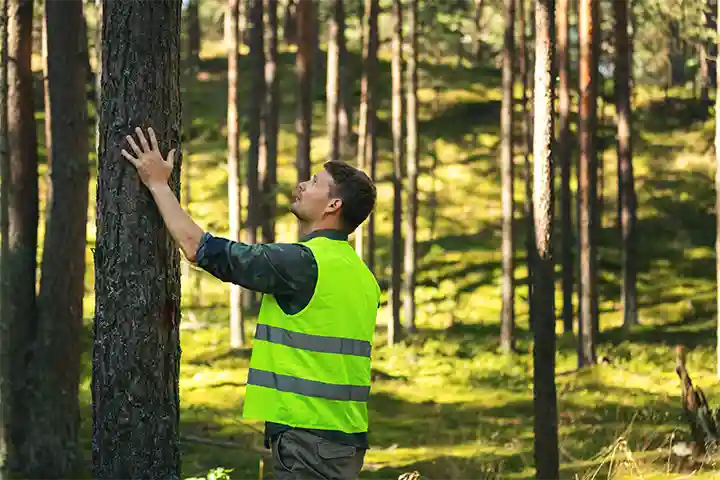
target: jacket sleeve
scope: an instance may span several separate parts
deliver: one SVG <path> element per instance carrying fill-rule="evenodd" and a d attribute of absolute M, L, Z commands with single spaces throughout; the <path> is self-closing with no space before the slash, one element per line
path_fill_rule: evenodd
<path fill-rule="evenodd" d="M 247 289 L 277 296 L 286 296 L 305 290 L 310 285 L 314 287 L 317 277 L 317 265 L 310 249 L 304 245 L 291 243 L 249 244 L 237 242 L 205 233 L 198 249 L 196 260 L 197 265 L 220 280 L 239 285 Z"/>

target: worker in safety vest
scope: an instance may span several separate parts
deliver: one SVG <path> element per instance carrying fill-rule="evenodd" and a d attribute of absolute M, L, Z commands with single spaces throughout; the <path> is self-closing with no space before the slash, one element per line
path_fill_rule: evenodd
<path fill-rule="evenodd" d="M 322 170 L 297 186 L 291 210 L 301 223 L 304 236 L 299 243 L 246 244 L 213 236 L 203 231 L 182 208 L 168 184 L 175 155 L 173 148 L 163 160 L 154 132 L 148 128 L 148 137 L 137 127 L 138 144 L 131 135 L 126 137 L 130 149 L 121 152 L 136 168 L 142 181 L 150 191 L 170 233 L 188 259 L 218 278 L 264 294 L 260 309 L 248 376 L 243 417 L 265 422 L 265 445 L 272 449 L 275 478 L 308 478 L 333 479 L 358 478 L 368 446 L 368 402 L 371 376 L 370 358 L 380 294 L 376 279 L 348 242 L 348 236 L 367 218 L 375 205 L 376 187 L 364 172 L 341 162 L 327 162 Z"/>

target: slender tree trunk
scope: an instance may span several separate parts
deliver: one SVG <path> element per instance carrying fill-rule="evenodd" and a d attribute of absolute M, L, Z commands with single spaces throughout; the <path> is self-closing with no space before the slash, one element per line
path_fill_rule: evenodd
<path fill-rule="evenodd" d="M 240 152 L 239 145 L 239 97 L 238 93 L 239 79 L 239 43 L 240 38 L 239 25 L 239 3 L 243 0 L 230 0 L 229 10 L 230 26 L 230 42 L 228 50 L 228 100 L 227 123 L 228 157 L 228 182 L 230 238 L 234 240 L 240 240 L 242 219 Z M 244 314 L 242 303 L 242 288 L 232 283 L 230 289 L 230 343 L 232 348 L 239 348 L 245 345 Z"/>
<path fill-rule="evenodd" d="M 284 12 L 283 32 L 285 43 L 289 45 L 295 44 L 297 41 L 297 8 L 298 0 L 288 0 Z"/>
<path fill-rule="evenodd" d="M 484 1 L 482 0 L 474 0 L 474 28 L 473 51 L 474 60 L 479 61 L 482 53 L 482 16 Z"/>
<path fill-rule="evenodd" d="M 312 115 L 313 100 L 312 92 L 314 69 L 314 53 L 317 47 L 317 34 L 316 25 L 317 15 L 315 2 L 309 1 L 298 1 L 296 8 L 298 43 L 296 58 L 296 73 L 298 93 L 297 112 L 295 123 L 295 128 L 297 140 L 296 163 L 298 183 L 310 179 L 311 163 Z M 301 234 L 300 226 L 298 222 L 298 238 Z"/>
<path fill-rule="evenodd" d="M 263 0 L 250 0 L 248 12 L 249 46 L 249 68 L 250 86 L 248 98 L 248 127 L 249 147 L 247 157 L 247 164 L 246 175 L 248 198 L 247 203 L 247 216 L 245 224 L 245 241 L 250 244 L 257 244 L 257 232 L 259 225 L 260 209 L 261 205 L 258 173 L 263 113 L 263 101 L 265 97 L 265 71 L 263 5 Z M 253 292 L 246 292 L 250 298 Z"/>
<path fill-rule="evenodd" d="M 536 270 L 533 279 L 535 283 L 533 299 L 535 314 L 533 358 L 534 372 L 534 454 L 537 480 L 559 479 L 557 398 L 555 380 L 555 329 L 553 235 L 554 177 L 552 144 L 553 136 L 554 72 L 554 0 L 537 0 L 536 5 L 535 23 L 536 37 L 535 85 L 534 160 L 534 198 L 535 248 Z"/>
<path fill-rule="evenodd" d="M 46 0 L 45 5 L 45 20 L 47 53 L 45 71 L 47 83 L 45 113 L 49 138 L 48 163 L 50 170 L 41 280 L 38 301 L 38 323 L 31 364 L 26 374 L 29 378 L 28 395 L 25 399 L 31 413 L 28 438 L 23 447 L 24 471 L 30 478 L 70 477 L 78 474 L 79 449 L 78 438 L 80 413 L 78 401 L 84 286 L 86 232 L 89 182 L 86 93 L 88 53 L 83 27 L 84 21 L 82 0 Z"/>
<path fill-rule="evenodd" d="M 264 243 L 275 243 L 275 221 L 277 206 L 277 147 L 279 124 L 279 113 L 280 101 L 279 78 L 277 73 L 278 53 L 278 19 L 277 12 L 278 4 L 277 0 L 265 0 L 265 93 L 265 114 L 263 118 L 263 142 L 261 146 L 261 154 L 260 182 L 262 186 L 263 197 L 262 216 L 262 234 Z"/>
<path fill-rule="evenodd" d="M 525 196 L 524 211 L 526 226 L 526 235 L 525 240 L 527 271 L 528 302 L 530 306 L 529 313 L 529 324 L 533 325 L 532 294 L 533 284 L 532 280 L 533 270 L 533 246 L 534 242 L 533 221 L 532 174 L 530 159 L 532 147 L 532 140 L 530 110 L 528 106 L 529 80 L 527 43 L 526 36 L 525 0 L 518 0 L 518 19 L 519 41 L 518 45 L 519 69 L 522 85 L 521 112 L 521 128 L 523 144 Z"/>
<path fill-rule="evenodd" d="M 622 259 L 623 267 L 623 286 L 624 326 L 630 327 L 638 323 L 638 317 L 636 296 L 635 245 L 636 203 L 632 157 L 632 125 L 631 92 L 630 80 L 632 60 L 629 55 L 628 21 L 629 7 L 627 0 L 615 0 L 614 4 L 616 20 L 616 43 L 615 80 L 618 138 L 618 168 L 621 173 L 620 178 L 621 203 L 622 207 L 621 227 L 623 243 Z"/>
<path fill-rule="evenodd" d="M 406 130 L 407 192 L 406 196 L 407 206 L 405 218 L 403 300 L 404 314 L 404 323 L 406 331 L 412 333 L 416 332 L 416 310 L 415 293 L 417 262 L 417 250 L 416 246 L 418 199 L 418 100 L 417 96 L 418 82 L 417 67 L 418 45 L 418 0 L 408 0 L 407 28 L 408 36 L 407 42 L 406 89 Z"/>
<path fill-rule="evenodd" d="M 501 118 L 501 167 L 503 224 L 502 231 L 502 258 L 503 268 L 501 330 L 500 343 L 501 350 L 508 352 L 512 351 L 514 347 L 514 271 L 515 267 L 514 256 L 514 241 L 513 214 L 514 210 L 513 135 L 513 112 L 514 108 L 513 91 L 514 29 L 515 0 L 504 0 L 504 10 L 505 24 L 502 83 L 503 95 Z"/>
<path fill-rule="evenodd" d="M 570 91 L 570 77 L 569 68 L 570 64 L 569 49 L 569 0 L 559 0 L 556 17 L 558 29 L 557 35 L 558 41 L 558 56 L 557 56 L 559 75 L 558 113 L 559 119 L 558 157 L 560 164 L 561 179 L 560 196 L 562 252 L 562 279 L 563 301 L 562 309 L 563 327 L 564 332 L 569 333 L 573 332 L 573 304 L 574 264 L 573 252 L 574 240 L 572 220 L 572 198 L 570 181 L 572 166 L 571 162 L 572 146 L 572 138 L 570 132 L 570 114 L 571 110 Z"/>
<path fill-rule="evenodd" d="M 335 18 L 338 31 L 337 38 L 340 70 L 339 77 L 339 88 L 340 104 L 338 108 L 338 121 L 339 151 L 340 157 L 345 159 L 350 158 L 351 153 L 354 149 L 351 139 L 353 127 L 353 103 L 355 99 L 353 88 L 353 77 L 349 69 L 349 55 L 347 50 L 346 33 L 346 14 L 343 0 L 336 3 Z"/>
<path fill-rule="evenodd" d="M 328 161 L 340 160 L 339 112 L 340 82 L 340 71 L 339 28 L 338 17 L 342 16 L 343 8 L 343 0 L 333 0 L 333 11 L 329 18 L 328 23 L 327 62 L 326 95 L 327 99 L 327 128 L 328 142 L 330 146 L 328 154 Z"/>
<path fill-rule="evenodd" d="M 365 17 L 367 21 L 364 27 L 364 35 L 365 41 L 363 47 L 364 68 L 361 86 L 361 100 L 359 126 L 358 161 L 358 167 L 367 171 L 371 179 L 375 180 L 376 158 L 376 125 L 377 121 L 375 89 L 378 66 L 377 52 L 378 48 L 378 24 L 379 0 L 365 0 Z M 356 250 L 371 271 L 374 271 L 374 214 L 371 213 L 366 223 L 360 226 L 356 231 Z"/>
<path fill-rule="evenodd" d="M 8 300 L 5 295 L 8 290 L 9 271 L 7 261 L 9 257 L 9 190 L 11 183 L 11 170 L 8 143 L 8 6 L 9 0 L 0 0 L 0 41 L 2 45 L 0 49 L 0 197 L 0 455 L 5 461 L 7 448 L 9 444 L 10 422 L 9 409 L 10 401 L 9 364 L 11 359 L 9 355 L 10 340 L 6 333 L 8 324 L 5 316 Z M 7 478 L 7 464 L 4 460 L 0 467 L 0 476 Z"/>
<path fill-rule="evenodd" d="M 6 269 L 1 277 L 5 278 L 3 297 L 3 335 L 7 337 L 8 352 L 5 356 L 9 375 L 6 385 L 9 402 L 5 405 L 10 442 L 7 446 L 6 465 L 9 471 L 22 476 L 28 460 L 23 457 L 25 443 L 28 439 L 27 427 L 31 413 L 27 398 L 28 388 L 27 384 L 28 360 L 37 325 L 36 306 L 36 257 L 38 218 L 38 166 L 31 63 L 33 4 L 32 0 L 11 0 L 9 5 L 8 34 L 8 118 L 9 173 L 7 254 L 3 265 Z"/>
<path fill-rule="evenodd" d="M 187 62 L 190 72 L 195 73 L 199 64 L 201 44 L 201 28 L 199 16 L 199 6 L 200 0 L 188 0 L 187 12 L 188 25 L 187 50 L 188 58 L 188 62 Z"/>
<path fill-rule="evenodd" d="M 400 340 L 401 332 L 401 317 L 402 263 L 402 165 L 404 161 L 403 128 L 403 86 L 402 18 L 403 14 L 401 0 L 393 0 L 393 14 L 395 22 L 393 34 L 392 71 L 392 124 L 393 146 L 393 171 L 392 175 L 393 187 L 393 224 L 391 256 L 391 268 L 392 274 L 391 289 L 392 317 L 388 326 L 388 341 L 391 346 Z"/>
<path fill-rule="evenodd" d="M 598 66 L 593 57 L 596 50 L 593 44 L 598 4 L 590 0 L 581 0 L 579 9 L 580 81 L 579 129 L 580 139 L 579 184 L 580 210 L 578 215 L 580 228 L 580 254 L 581 276 L 580 280 L 581 304 L 581 315 L 579 323 L 579 367 L 596 363 L 595 342 L 595 335 L 597 292 L 597 250 L 595 230 L 597 203 L 597 158 L 595 144 L 597 117 L 597 72 L 594 67 Z"/>
<path fill-rule="evenodd" d="M 94 329 L 92 389 L 93 413 L 93 479 L 131 478 L 180 479 L 180 458 L 178 444 L 179 416 L 179 310 L 180 304 L 179 255 L 148 190 L 141 183 L 133 167 L 120 154 L 120 147 L 127 144 L 125 136 L 133 133 L 133 126 L 153 127 L 165 155 L 172 147 L 181 153 L 180 44 L 181 3 L 176 1 L 128 2 L 117 0 L 105 0 L 103 16 L 104 31 L 101 130 L 99 157 L 97 212 L 97 248 L 95 252 L 96 310 Z M 178 195 L 181 158 L 177 158 L 177 167 L 170 180 L 171 189 Z M 127 112 L 122 125 L 118 125 L 117 112 Z M 132 78 L 136 81 L 118 82 L 117 78 Z"/>

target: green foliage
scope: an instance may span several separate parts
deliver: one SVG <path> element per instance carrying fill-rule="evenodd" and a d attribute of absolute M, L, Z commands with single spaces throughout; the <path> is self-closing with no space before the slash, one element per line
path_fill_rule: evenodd
<path fill-rule="evenodd" d="M 230 474 L 235 469 L 229 469 L 222 467 L 217 467 L 208 471 L 206 475 L 202 477 L 189 477 L 184 480 L 231 480 Z"/>

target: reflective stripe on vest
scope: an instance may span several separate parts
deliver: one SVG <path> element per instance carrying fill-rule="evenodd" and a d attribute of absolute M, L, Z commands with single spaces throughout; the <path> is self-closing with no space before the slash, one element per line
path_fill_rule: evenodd
<path fill-rule="evenodd" d="M 255 338 L 273 343 L 310 351 L 367 357 L 371 357 L 371 351 L 372 345 L 368 341 L 334 337 L 305 334 L 288 330 L 281 328 L 262 324 L 258 324 Z"/>
<path fill-rule="evenodd" d="M 317 397 L 332 400 L 365 402 L 369 399 L 370 387 L 366 386 L 342 385 L 331 384 L 298 378 L 250 368 L 249 370 L 247 384 L 270 388 L 285 392 L 289 392 L 312 397 Z"/>

